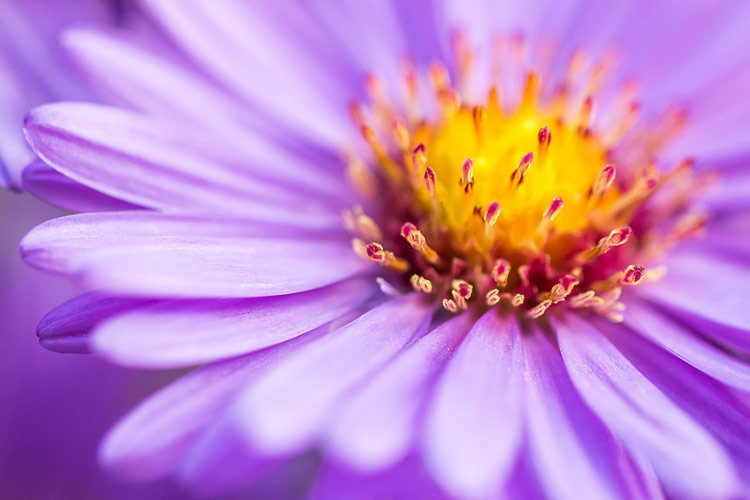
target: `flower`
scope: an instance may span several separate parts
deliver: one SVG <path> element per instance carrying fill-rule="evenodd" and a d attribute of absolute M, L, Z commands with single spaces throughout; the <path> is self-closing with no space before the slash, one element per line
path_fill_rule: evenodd
<path fill-rule="evenodd" d="M 748 441 L 747 245 L 736 236 L 747 223 L 745 150 L 748 8 L 743 2 L 652 8 L 644 2 L 572 5 L 546 2 L 484 6 L 477 2 L 248 5 L 238 2 L 172 4 L 153 1 L 142 3 L 161 31 L 145 35 L 83 29 L 69 31 L 64 40 L 74 59 L 96 85 L 123 107 L 64 102 L 34 109 L 26 117 L 25 133 L 40 160 L 24 172 L 29 191 L 85 213 L 46 222 L 21 242 L 22 256 L 35 267 L 72 277 L 92 291 L 56 308 L 38 326 L 44 344 L 96 352 L 123 365 L 158 368 L 204 365 L 150 398 L 115 426 L 101 448 L 101 462 L 124 477 L 143 480 L 173 474 L 194 491 L 215 494 L 243 486 L 272 471 L 292 470 L 305 479 L 321 468 L 315 488 L 319 497 L 490 498 L 497 496 L 567 498 L 727 497 L 747 495 Z"/>

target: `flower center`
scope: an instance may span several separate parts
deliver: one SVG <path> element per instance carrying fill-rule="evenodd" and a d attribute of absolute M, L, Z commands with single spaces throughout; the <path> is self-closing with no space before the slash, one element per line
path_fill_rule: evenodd
<path fill-rule="evenodd" d="M 364 203 L 346 214 L 346 225 L 354 236 L 353 247 L 362 257 L 401 274 L 415 290 L 440 297 L 443 307 L 452 313 L 475 307 L 501 306 L 537 319 L 557 304 L 576 309 L 591 309 L 615 321 L 622 319 L 619 299 L 623 287 L 658 277 L 661 270 L 644 268 L 675 242 L 699 234 L 706 220 L 702 215 L 675 216 L 684 213 L 697 181 L 689 159 L 660 174 L 653 159 L 658 149 L 683 125 L 685 115 L 672 111 L 655 126 L 634 127 L 638 105 L 628 99 L 633 89 L 625 85 L 614 101 L 605 133 L 595 131 L 592 123 L 595 94 L 608 60 L 583 75 L 579 53 L 568 68 L 567 78 L 552 95 L 543 96 L 538 73 L 526 72 L 519 97 L 504 104 L 497 86 L 492 87 L 485 99 L 473 104 L 462 103 L 460 91 L 450 85 L 447 71 L 437 63 L 430 68 L 425 100 L 417 88 L 418 78 L 412 69 L 407 69 L 404 106 L 390 100 L 375 77 L 368 77 L 369 106 L 354 104 L 352 113 L 373 155 L 368 159 L 350 158 L 350 177 L 364 195 Z M 427 112 L 419 112 L 418 103 L 433 101 Z"/>

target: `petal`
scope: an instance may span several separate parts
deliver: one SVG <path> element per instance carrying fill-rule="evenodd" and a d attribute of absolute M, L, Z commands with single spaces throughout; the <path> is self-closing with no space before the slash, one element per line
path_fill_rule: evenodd
<path fill-rule="evenodd" d="M 460 497 L 483 497 L 498 492 L 509 473 L 517 451 L 521 435 L 521 379 L 523 371 L 523 358 L 518 325 L 514 320 L 502 318 L 492 309 L 479 319 L 458 348 L 457 352 L 448 364 L 439 382 L 427 417 L 424 448 L 425 460 L 434 477 L 451 493 Z"/>
<path fill-rule="evenodd" d="M 350 470 L 345 464 L 338 464 L 332 461 L 323 464 L 313 490 L 307 499 L 312 500 L 372 500 L 395 499 L 424 500 L 448 500 L 447 496 L 431 479 L 417 457 L 411 456 L 396 467 L 378 474 L 363 474 Z"/>
<path fill-rule="evenodd" d="M 53 309 L 42 318 L 37 327 L 37 332 L 41 345 L 50 350 L 65 352 L 89 352 L 88 335 L 95 326 L 110 317 L 153 304 L 151 300 L 112 297 L 93 292 L 82 295 L 68 301 Z"/>
<path fill-rule="evenodd" d="M 645 286 L 638 291 L 651 301 L 673 310 L 686 311 L 727 326 L 747 331 L 750 324 L 750 310 L 747 306 L 747 299 L 750 295 L 750 264 L 734 262 L 727 259 L 718 259 L 704 253 L 692 252 L 678 252 L 668 256 L 666 276 L 656 283 Z"/>
<path fill-rule="evenodd" d="M 314 148 L 307 136 L 294 136 L 282 127 L 237 101 L 236 96 L 198 72 L 192 64 L 165 43 L 152 37 L 145 40 L 142 33 L 132 34 L 121 31 L 76 28 L 65 31 L 63 42 L 73 58 L 98 88 L 114 102 L 138 109 L 144 113 L 168 118 L 177 122 L 189 122 L 192 128 L 214 141 L 228 146 L 252 166 L 252 170 L 262 173 L 270 179 L 278 179 L 293 184 L 303 190 L 314 185 L 316 190 L 338 198 L 348 187 L 343 179 L 343 166 L 338 154 L 331 156 L 331 152 Z M 269 87 L 269 81 L 264 78 L 262 83 Z"/>
<path fill-rule="evenodd" d="M 667 350 L 710 376 L 724 383 L 742 390 L 750 391 L 750 365 L 734 357 L 710 343 L 702 339 L 687 327 L 673 320 L 653 307 L 638 301 L 629 301 L 625 318 L 625 323 L 641 335 Z"/>
<path fill-rule="evenodd" d="M 561 499 L 571 499 L 588 498 L 592 499 L 637 498 L 637 487 L 627 485 L 623 468 L 628 459 L 612 436 L 581 401 L 565 373 L 559 354 L 546 339 L 537 332 L 523 337 L 523 343 L 527 368 L 525 389 L 530 458 L 534 464 L 541 486 L 550 498 Z"/>
<path fill-rule="evenodd" d="M 168 367 L 194 365 L 251 352 L 283 342 L 327 323 L 352 310 L 374 294 L 377 285 L 370 278 L 344 282 L 298 294 L 252 299 L 185 301 L 169 301 L 118 316 L 98 326 L 92 336 L 92 348 L 115 363 L 143 367 Z"/>
<path fill-rule="evenodd" d="M 312 169 L 295 168 L 295 162 L 284 162 L 284 169 L 278 168 L 279 163 L 268 164 L 261 172 L 242 154 L 225 147 L 183 124 L 150 117 L 122 109 L 86 103 L 57 103 L 42 106 L 30 111 L 25 120 L 25 131 L 31 147 L 46 163 L 65 175 L 102 193 L 139 205 L 165 210 L 206 211 L 235 214 L 251 213 L 258 205 L 291 206 L 315 213 L 325 212 L 337 207 L 334 193 L 326 203 L 319 195 L 315 198 L 303 185 L 317 185 L 322 189 L 330 189 L 330 176 L 317 180 Z M 296 186 L 292 187 L 289 181 L 283 181 L 273 173 L 296 177 Z"/>
<path fill-rule="evenodd" d="M 125 212 L 113 214 L 85 214 L 48 221 L 33 230 L 21 241 L 21 252 L 26 262 L 45 270 L 76 275 L 87 286 L 125 294 L 182 297 L 252 297 L 300 292 L 333 283 L 362 272 L 370 266 L 357 257 L 345 241 L 276 239 L 237 236 L 259 230 L 238 221 L 216 221 L 187 216 L 167 216 L 159 214 Z"/>
<path fill-rule="evenodd" d="M 372 372 L 385 365 L 424 325 L 431 311 L 419 294 L 411 294 L 400 298 L 390 300 L 361 316 L 350 324 L 312 344 L 261 377 L 245 392 L 233 411 L 235 423 L 244 433 L 248 446 L 262 454 L 273 456 L 296 452 L 310 444 L 324 425 L 333 407 L 347 391 L 363 380 Z"/>
<path fill-rule="evenodd" d="M 138 206 L 103 194 L 75 181 L 61 174 L 47 165 L 42 161 L 37 159 L 24 169 L 22 177 L 24 189 L 36 197 L 48 203 L 73 212 L 86 212 L 105 211 L 128 210 L 142 208 Z"/>
<path fill-rule="evenodd" d="M 701 498 L 710 497 L 726 498 L 732 495 L 737 485 L 730 461 L 720 446 L 708 433 L 671 401 L 647 379 L 596 329 L 589 323 L 569 315 L 565 326 L 558 328 L 558 340 L 564 360 L 574 384 L 588 404 L 622 441 L 635 450 L 641 450 L 648 457 L 668 491 L 676 494 Z"/>
<path fill-rule="evenodd" d="M 675 357 L 642 339 L 632 331 L 619 325 L 605 324 L 600 325 L 618 348 L 646 376 L 677 404 L 717 438 L 731 454 L 738 464 L 738 470 L 743 476 L 746 484 L 750 484 L 750 405 L 727 387 L 686 364 Z"/>
<path fill-rule="evenodd" d="M 357 468 L 364 472 L 373 472 L 394 465 L 406 456 L 415 439 L 419 411 L 423 406 L 433 377 L 469 328 L 471 319 L 467 313 L 442 324 L 410 346 L 380 372 L 371 379 L 338 410 L 335 417 L 329 425 L 325 441 L 330 452 L 352 467 Z"/>
<path fill-rule="evenodd" d="M 339 99 L 349 97 L 341 94 L 341 87 L 325 73 L 331 66 L 336 76 L 335 59 L 326 64 L 317 64 L 316 51 L 306 51 L 304 45 L 297 46 L 291 23 L 287 23 L 289 33 L 284 33 L 284 18 L 268 17 L 268 9 L 258 5 L 221 1 L 209 7 L 200 1 L 188 1 L 179 6 L 150 0 L 143 3 L 148 12 L 177 40 L 184 51 L 218 80 L 225 83 L 283 127 L 306 134 L 328 144 L 341 144 L 352 130 L 346 116 L 346 108 L 331 105 L 333 101 L 321 95 L 324 90 L 331 92 L 337 91 Z M 310 40 L 317 49 L 331 37 L 320 32 L 320 40 Z M 316 18 L 308 14 L 306 22 Z"/>
<path fill-rule="evenodd" d="M 273 366 L 302 346 L 318 338 L 322 332 L 312 332 L 280 345 L 242 357 L 208 365 L 192 372 L 158 392 L 139 405 L 116 424 L 105 437 L 100 448 L 99 459 L 104 466 L 129 479 L 150 480 L 170 473 L 186 451 L 204 430 L 224 413 L 237 393 L 254 377 Z"/>

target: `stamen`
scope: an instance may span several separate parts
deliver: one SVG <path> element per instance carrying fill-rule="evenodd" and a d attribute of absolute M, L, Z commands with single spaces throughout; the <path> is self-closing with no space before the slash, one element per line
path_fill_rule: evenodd
<path fill-rule="evenodd" d="M 448 88 L 450 81 L 447 69 L 441 64 L 437 62 L 433 62 L 430 66 L 429 71 L 430 82 L 437 92 L 440 92 Z"/>
<path fill-rule="evenodd" d="M 491 277 L 499 287 L 505 287 L 507 283 L 510 271 L 511 271 L 511 266 L 510 262 L 504 259 L 497 259 L 494 265 L 491 273 Z"/>
<path fill-rule="evenodd" d="M 416 274 L 411 276 L 410 281 L 415 291 L 420 291 L 428 294 L 432 293 L 433 287 L 432 283 L 430 280 Z"/>
<path fill-rule="evenodd" d="M 600 240 L 594 248 L 584 251 L 579 254 L 579 260 L 584 261 L 589 261 L 606 253 L 612 248 L 626 243 L 632 233 L 632 229 L 628 227 L 623 227 L 614 230 Z"/>
<path fill-rule="evenodd" d="M 614 181 L 615 177 L 615 167 L 612 165 L 608 165 L 603 168 L 601 172 L 597 178 L 593 186 L 591 191 L 594 196 L 598 198 L 602 196 L 610 187 Z"/>
<path fill-rule="evenodd" d="M 383 263 L 385 260 L 385 252 L 383 246 L 378 243 L 374 242 L 367 245 L 365 249 L 367 258 L 368 258 L 374 262 Z"/>
<path fill-rule="evenodd" d="M 547 299 L 541 302 L 534 307 L 528 310 L 526 314 L 529 318 L 536 319 L 542 316 L 549 308 L 552 304 L 552 300 Z"/>
<path fill-rule="evenodd" d="M 469 300 L 473 292 L 473 286 L 464 280 L 457 279 L 453 280 L 451 285 L 453 290 L 457 292 L 459 296 L 465 300 Z"/>
<path fill-rule="evenodd" d="M 401 232 L 401 236 L 405 238 L 413 248 L 419 251 L 430 263 L 435 263 L 439 260 L 437 254 L 426 242 L 426 240 L 422 232 L 412 223 L 407 222 L 402 225 Z"/>
<path fill-rule="evenodd" d="M 476 105 L 473 110 L 473 116 L 475 131 L 477 137 L 480 141 L 483 136 L 483 132 L 485 125 L 487 121 L 487 115 L 486 110 L 484 106 Z"/>
<path fill-rule="evenodd" d="M 488 306 L 492 307 L 500 302 L 500 293 L 498 289 L 493 288 L 486 293 L 485 298 L 485 302 Z"/>
<path fill-rule="evenodd" d="M 544 219 L 549 221 L 553 221 L 556 216 L 563 207 L 564 204 L 562 198 L 557 197 L 553 199 L 544 215 Z"/>
<path fill-rule="evenodd" d="M 435 196 L 436 186 L 436 178 L 434 170 L 429 166 L 425 168 L 424 179 L 424 184 L 428 192 L 431 196 Z"/>
<path fill-rule="evenodd" d="M 485 222 L 490 226 L 495 225 L 499 217 L 501 210 L 499 203 L 493 200 L 488 206 L 484 218 Z"/>
<path fill-rule="evenodd" d="M 579 129 L 583 131 L 587 130 L 590 125 L 593 113 L 593 97 L 588 95 L 582 104 L 578 119 L 578 123 Z"/>
<path fill-rule="evenodd" d="M 421 172 L 426 165 L 427 157 L 426 147 L 423 143 L 419 143 L 414 149 L 412 153 L 412 166 L 415 172 Z"/>
<path fill-rule="evenodd" d="M 551 290 L 549 299 L 554 303 L 558 303 L 564 301 L 572 292 L 573 288 L 579 284 L 580 280 L 574 275 L 569 274 L 561 277 L 559 283 L 553 286 Z"/>
<path fill-rule="evenodd" d="M 397 118 L 393 120 L 392 125 L 397 143 L 399 147 L 402 151 L 406 151 L 409 147 L 409 133 L 406 127 L 401 119 Z"/>
<path fill-rule="evenodd" d="M 543 126 L 538 133 L 538 140 L 540 151 L 545 151 L 549 148 L 551 141 L 551 134 L 550 130 L 548 126 Z"/>
<path fill-rule="evenodd" d="M 645 268 L 640 265 L 630 265 L 624 272 L 622 279 L 622 283 L 628 285 L 636 285 L 641 282 L 644 277 L 645 273 Z"/>
<path fill-rule="evenodd" d="M 464 187 L 466 192 L 472 187 L 473 183 L 473 170 L 474 166 L 473 161 L 468 157 L 464 162 L 462 166 L 462 176 L 460 181 L 460 185 Z"/>
<path fill-rule="evenodd" d="M 523 182 L 525 174 L 529 169 L 534 159 L 533 152 L 529 152 L 524 155 L 521 159 L 517 168 L 513 172 L 510 177 L 511 183 L 515 183 L 516 186 L 520 186 Z"/>
<path fill-rule="evenodd" d="M 443 299 L 442 304 L 443 308 L 452 313 L 457 313 L 459 309 L 458 308 L 457 304 L 451 299 Z"/>

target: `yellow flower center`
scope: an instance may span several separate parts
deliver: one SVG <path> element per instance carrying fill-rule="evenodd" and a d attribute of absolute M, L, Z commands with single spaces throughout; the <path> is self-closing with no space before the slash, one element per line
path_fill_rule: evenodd
<path fill-rule="evenodd" d="M 604 65 L 594 66 L 580 96 L 570 92 L 571 82 L 566 82 L 551 97 L 541 98 L 540 77 L 533 71 L 526 74 L 522 92 L 512 103 L 504 105 L 497 86 L 490 90 L 485 100 L 469 105 L 461 102 L 461 93 L 450 85 L 447 71 L 436 63 L 430 68 L 428 92 L 435 102 L 433 113 L 419 113 L 416 73 L 406 72 L 406 105 L 391 102 L 375 77 L 368 77 L 371 106 L 354 105 L 353 116 L 372 152 L 372 159 L 350 158 L 350 178 L 365 196 L 366 210 L 358 206 L 346 214 L 346 226 L 354 234 L 353 247 L 361 256 L 403 275 L 414 289 L 440 298 L 445 309 L 455 313 L 473 306 L 484 308 L 499 305 L 537 319 L 557 303 L 576 309 L 590 308 L 613 320 L 621 319 L 619 298 L 623 287 L 658 277 L 657 269 L 647 270 L 641 264 L 651 261 L 673 243 L 700 232 L 706 218 L 694 215 L 675 220 L 674 214 L 683 212 L 696 183 L 689 159 L 661 175 L 652 160 L 656 152 L 684 123 L 684 114 L 671 112 L 657 127 L 633 130 L 638 104 L 627 100 L 631 89 L 625 86 L 615 103 L 608 130 L 604 134 L 593 131 L 594 92 L 600 86 Z M 616 147 L 625 136 L 629 141 L 624 165 L 614 166 Z M 580 77 L 580 55 L 575 56 L 567 74 Z M 660 206 L 651 206 L 650 201 L 656 191 L 667 192 Z"/>

